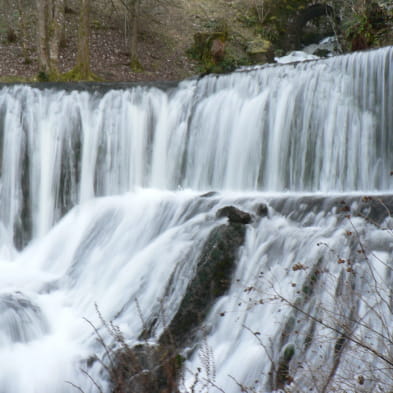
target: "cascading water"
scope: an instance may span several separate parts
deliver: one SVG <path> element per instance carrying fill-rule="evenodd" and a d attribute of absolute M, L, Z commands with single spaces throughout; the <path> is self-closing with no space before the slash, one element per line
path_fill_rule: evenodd
<path fill-rule="evenodd" d="M 390 216 L 393 160 L 393 48 L 388 48 L 319 61 L 240 71 L 229 75 L 190 80 L 164 90 L 145 86 L 100 91 L 41 89 L 20 85 L 3 87 L 0 91 L 1 168 L 0 207 L 0 393 L 96 392 L 98 384 L 105 393 L 110 391 L 108 375 L 100 362 L 91 360 L 94 353 L 105 359 L 106 352 L 91 324 L 109 346 L 112 338 L 101 322 L 114 320 L 130 346 L 138 343 L 146 321 L 155 322 L 148 342 L 157 340 L 177 313 L 197 269 L 201 253 L 210 234 L 228 221 L 215 215 L 219 209 L 232 204 L 254 216 L 245 235 L 229 290 L 213 304 L 201 328 L 204 338 L 181 350 L 187 359 L 182 366 L 181 390 L 235 393 L 247 388 L 267 393 L 289 382 L 293 392 L 311 388 L 322 392 L 345 378 L 365 378 L 357 391 L 370 392 L 385 380 L 383 357 L 390 355 L 382 334 L 393 321 L 390 302 L 392 235 L 387 229 L 392 224 Z M 340 329 L 328 329 L 344 317 L 353 322 L 352 333 L 383 355 L 377 363 L 365 346 L 359 348 Z M 261 204 L 268 204 L 268 216 L 257 215 Z M 293 352 L 286 366 L 282 360 L 288 347 Z M 373 199 L 362 199 L 363 193 L 374 194 Z M 369 362 L 374 362 L 375 372 L 370 375 Z M 289 375 L 280 375 L 281 365 Z M 201 195 L 214 189 L 217 193 Z"/>

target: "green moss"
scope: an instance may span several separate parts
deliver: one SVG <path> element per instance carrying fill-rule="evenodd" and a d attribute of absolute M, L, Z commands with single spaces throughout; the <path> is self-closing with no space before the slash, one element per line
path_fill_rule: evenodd
<path fill-rule="evenodd" d="M 285 347 L 283 356 L 283 360 L 288 363 L 290 362 L 295 353 L 295 346 L 292 344 L 290 344 Z"/>
<path fill-rule="evenodd" d="M 66 73 L 57 75 L 52 75 L 50 79 L 52 81 L 66 82 L 81 81 L 104 81 L 104 79 L 95 74 L 91 72 L 90 71 L 86 77 L 83 72 L 77 67 L 73 68 L 73 69 Z"/>
<path fill-rule="evenodd" d="M 200 61 L 201 65 L 201 72 L 206 73 L 220 73 L 225 72 L 224 69 L 228 69 L 228 59 L 224 64 L 225 55 L 221 58 L 215 57 L 212 52 L 212 47 L 215 41 L 220 41 L 224 48 L 228 37 L 228 31 L 217 31 L 215 32 L 199 32 L 194 35 L 194 44 L 187 52 L 188 55 L 195 60 Z"/>
<path fill-rule="evenodd" d="M 181 369 L 183 366 L 186 359 L 185 357 L 180 354 L 176 354 L 175 359 L 176 368 L 179 369 Z"/>
<path fill-rule="evenodd" d="M 346 341 L 346 340 L 345 336 L 342 336 L 338 338 L 335 344 L 334 351 L 335 355 L 337 355 L 341 352 L 344 345 Z"/>
<path fill-rule="evenodd" d="M 0 76 L 0 83 L 25 83 L 34 82 L 38 80 L 35 78 L 25 77 L 21 76 L 3 75 L 4 76 Z"/>
<path fill-rule="evenodd" d="M 306 300 L 307 299 L 313 295 L 314 291 L 316 285 L 319 280 L 320 274 L 319 268 L 320 264 L 320 260 L 314 267 L 313 269 L 307 277 L 303 284 L 302 288 L 302 292 L 305 296 Z"/>
<path fill-rule="evenodd" d="M 286 384 L 290 382 L 291 378 L 289 372 L 289 364 L 293 357 L 295 353 L 295 346 L 292 344 L 288 344 L 284 349 L 283 354 L 279 362 L 276 377 L 276 388 L 283 388 Z"/>
<path fill-rule="evenodd" d="M 143 66 L 141 64 L 138 59 L 132 59 L 130 63 L 130 67 L 133 72 L 143 72 L 144 70 Z"/>
<path fill-rule="evenodd" d="M 109 30 L 110 28 L 110 26 L 102 21 L 98 20 L 99 19 L 95 19 L 93 20 L 92 20 L 90 25 L 92 29 L 97 30 Z"/>
<path fill-rule="evenodd" d="M 50 79 L 50 75 L 43 71 L 40 71 L 37 76 L 37 80 L 40 82 L 48 82 Z"/>

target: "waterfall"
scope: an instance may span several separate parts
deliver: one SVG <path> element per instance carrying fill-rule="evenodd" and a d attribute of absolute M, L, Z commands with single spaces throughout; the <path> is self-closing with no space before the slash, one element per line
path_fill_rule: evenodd
<path fill-rule="evenodd" d="M 110 378 L 103 365 L 109 358 L 103 341 L 114 346 L 111 331 L 104 326 L 113 320 L 130 347 L 140 342 L 147 323 L 152 328 L 148 343 L 156 343 L 180 308 L 201 261 L 201 250 L 229 219 L 216 216 L 221 208 L 232 205 L 251 215 L 228 290 L 213 302 L 195 338 L 183 352 L 181 391 L 237 393 L 242 385 L 247 391 L 270 392 L 281 387 L 279 371 L 286 348 L 293 351 L 287 370 L 293 380 L 291 392 L 303 391 L 298 386 L 311 387 L 320 392 L 346 378 L 364 378 L 359 391 L 369 392 L 386 382 L 381 357 L 376 362 L 366 347 L 362 348 L 328 327 L 342 319 L 363 321 L 348 327 L 361 340 L 384 356 L 390 356 L 383 337 L 393 320 L 390 308 L 391 259 L 393 243 L 391 228 L 393 149 L 393 48 L 383 49 L 297 64 L 257 67 L 219 76 L 213 75 L 165 86 L 112 86 L 86 89 L 5 85 L 0 89 L 0 393 L 98 392 L 110 393 Z M 267 215 L 259 213 L 260 206 L 267 206 Z M 374 362 L 373 375 L 368 366 Z"/>

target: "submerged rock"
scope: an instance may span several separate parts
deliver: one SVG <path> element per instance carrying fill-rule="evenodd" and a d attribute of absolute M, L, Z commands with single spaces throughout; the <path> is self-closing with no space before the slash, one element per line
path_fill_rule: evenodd
<path fill-rule="evenodd" d="M 209 198 L 214 197 L 218 195 L 218 192 L 214 191 L 210 191 L 205 193 L 199 196 L 202 198 Z"/>
<path fill-rule="evenodd" d="M 15 343 L 27 343 L 39 338 L 48 333 L 49 329 L 48 322 L 40 307 L 34 303 L 26 296 L 20 292 L 15 292 L 13 293 L 5 293 L 0 295 L 0 341 L 1 345 Z"/>
<path fill-rule="evenodd" d="M 266 204 L 262 203 L 256 205 L 255 210 L 256 214 L 260 217 L 266 217 L 268 214 L 268 208 Z"/>

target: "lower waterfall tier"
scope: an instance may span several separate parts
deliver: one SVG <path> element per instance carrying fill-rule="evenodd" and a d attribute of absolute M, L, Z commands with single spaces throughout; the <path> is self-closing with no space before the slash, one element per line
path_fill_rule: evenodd
<path fill-rule="evenodd" d="M 391 294 L 393 234 L 391 212 L 393 208 L 393 195 L 319 195 L 248 193 L 207 193 L 140 190 L 121 196 L 97 198 L 76 206 L 52 229 L 11 260 L 4 253 L 0 266 L 0 389 L 2 393 L 73 393 L 77 387 L 85 392 L 110 392 L 114 376 L 124 378 L 122 392 L 137 391 L 149 385 L 145 378 L 136 382 L 130 367 L 117 374 L 112 370 L 124 353 L 131 355 L 142 373 L 147 356 L 151 366 L 169 347 L 177 362 L 176 382 L 180 390 L 186 392 L 204 391 L 238 393 L 240 384 L 248 391 L 270 392 L 288 385 L 292 393 L 310 389 L 332 391 L 341 385 L 362 387 L 366 392 L 374 391 L 381 383 L 385 387 L 393 387 L 390 375 L 384 371 L 391 357 L 390 344 L 392 317 Z M 148 348 L 156 355 L 146 355 Z"/>

